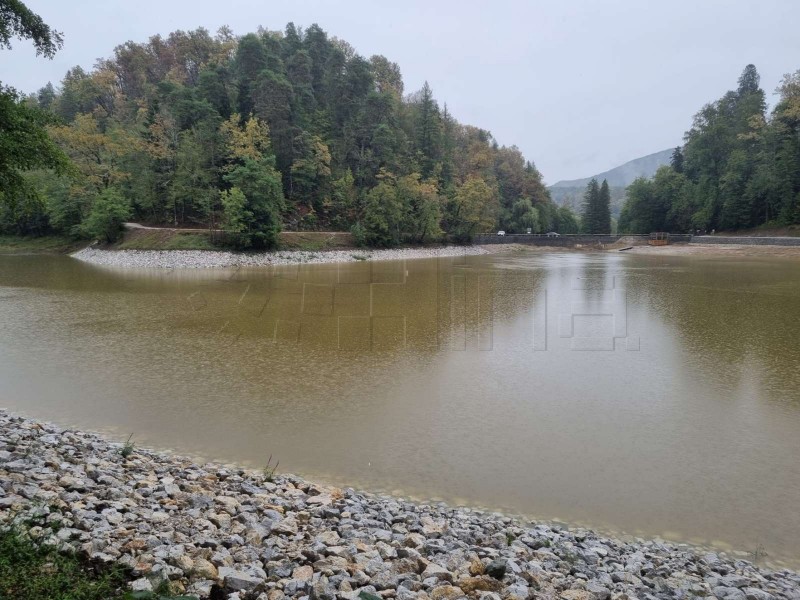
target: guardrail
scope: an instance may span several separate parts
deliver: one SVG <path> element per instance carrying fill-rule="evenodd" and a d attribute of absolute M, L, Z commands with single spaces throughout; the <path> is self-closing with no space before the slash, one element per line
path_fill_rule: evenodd
<path fill-rule="evenodd" d="M 616 242 L 622 237 L 636 237 L 644 240 L 649 239 L 649 235 L 643 235 L 625 236 L 605 234 L 562 234 L 558 236 L 550 236 L 546 234 L 511 234 L 501 235 L 488 234 L 478 234 L 473 237 L 473 243 L 481 245 L 486 244 L 501 244 L 514 243 L 544 246 L 559 246 L 563 247 L 581 245 L 611 244 Z"/>

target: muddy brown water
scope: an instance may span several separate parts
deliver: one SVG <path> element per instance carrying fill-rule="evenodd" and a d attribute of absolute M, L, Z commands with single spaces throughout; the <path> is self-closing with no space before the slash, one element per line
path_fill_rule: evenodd
<path fill-rule="evenodd" d="M 270 454 L 280 460 L 280 469 L 340 484 L 485 507 L 641 536 L 657 536 L 749 552 L 761 547 L 773 562 L 800 565 L 800 262 L 771 258 L 516 253 L 504 255 L 229 270 L 136 271 L 102 268 L 55 256 L 0 256 L 0 406 L 57 423 L 104 431 L 123 441 L 131 432 L 138 444 L 259 467 Z"/>

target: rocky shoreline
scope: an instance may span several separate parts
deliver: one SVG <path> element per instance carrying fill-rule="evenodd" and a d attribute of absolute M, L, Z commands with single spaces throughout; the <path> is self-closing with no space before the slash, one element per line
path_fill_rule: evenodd
<path fill-rule="evenodd" d="M 199 250 L 108 250 L 91 246 L 69 255 L 76 259 L 97 265 L 126 268 L 154 268 L 163 269 L 186 268 L 245 267 L 255 267 L 275 265 L 336 263 L 347 262 L 413 259 L 487 254 L 496 250 L 477 246 L 451 246 L 387 249 L 334 250 L 322 251 L 282 251 L 255 253 Z"/>
<path fill-rule="evenodd" d="M 201 465 L 186 458 L 129 447 L 98 436 L 25 419 L 2 411 L 0 415 L 0 522 L 26 522 L 30 536 L 78 552 L 96 564 L 117 563 L 130 569 L 132 590 L 147 591 L 167 579 L 174 593 L 233 600 L 382 600 L 453 600 L 464 598 L 487 600 L 525 600 L 531 598 L 567 600 L 650 600 L 654 598 L 756 600 L 779 598 L 800 600 L 800 575 L 788 570 L 772 571 L 720 554 L 657 540 L 626 542 L 582 529 L 567 529 L 464 508 L 418 504 L 395 498 L 317 485 L 291 475 L 274 476 L 218 464 Z"/>

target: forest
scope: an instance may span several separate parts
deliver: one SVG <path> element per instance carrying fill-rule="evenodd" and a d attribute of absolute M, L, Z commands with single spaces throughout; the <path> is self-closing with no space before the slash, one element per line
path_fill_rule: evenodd
<path fill-rule="evenodd" d="M 620 232 L 643 233 L 655 231 L 684 232 L 734 230 L 761 227 L 780 227 L 800 223 L 800 71 L 785 76 L 776 91 L 778 98 L 772 111 L 768 115 L 765 92 L 760 88 L 760 78 L 755 65 L 746 66 L 739 79 L 737 89 L 726 93 L 723 97 L 703 107 L 695 116 L 691 127 L 684 137 L 684 144 L 674 150 L 670 166 L 661 167 L 651 179 L 639 178 L 628 187 L 618 226 Z"/>
<path fill-rule="evenodd" d="M 115 241 L 124 221 L 179 227 L 198 227 L 225 232 L 224 242 L 238 247 L 271 248 L 281 230 L 351 231 L 357 243 L 374 246 L 468 240 L 473 234 L 501 228 L 511 232 L 577 232 L 579 222 L 571 210 L 554 205 L 536 167 L 514 146 L 502 146 L 484 129 L 459 123 L 445 105 L 440 105 L 427 82 L 418 92 L 406 93 L 399 65 L 382 56 L 362 57 L 345 41 L 330 36 L 315 24 L 303 30 L 290 22 L 283 31 L 260 30 L 240 37 L 224 26 L 214 36 L 204 29 L 152 36 L 146 43 L 126 42 L 88 72 L 80 67 L 71 68 L 57 87 L 49 83 L 28 97 L 3 88 L 4 112 L 45 127 L 50 140 L 38 140 L 52 160 L 33 160 L 8 174 L 0 196 L 0 231 L 21 234 L 59 233 Z"/>

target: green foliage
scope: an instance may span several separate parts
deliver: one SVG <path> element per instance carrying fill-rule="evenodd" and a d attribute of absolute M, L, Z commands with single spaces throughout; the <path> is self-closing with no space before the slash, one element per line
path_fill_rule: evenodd
<path fill-rule="evenodd" d="M 118 241 L 123 229 L 123 223 L 131 217 L 131 208 L 129 203 L 115 188 L 108 188 L 97 196 L 87 217 L 82 224 L 83 234 L 110 243 Z"/>
<path fill-rule="evenodd" d="M 280 213 L 284 206 L 284 199 L 279 175 L 275 170 L 270 160 L 263 158 L 259 160 L 247 158 L 224 178 L 238 193 L 235 201 L 229 194 L 227 200 L 222 200 L 227 230 L 234 231 L 248 241 L 243 245 L 261 248 L 273 248 L 277 243 L 277 238 L 281 225 Z"/>
<path fill-rule="evenodd" d="M 496 216 L 499 208 L 496 193 L 481 177 L 471 177 L 463 185 L 459 186 L 448 205 L 447 218 L 450 233 L 459 241 L 467 241 L 477 232 L 490 230 L 496 221 Z"/>
<path fill-rule="evenodd" d="M 135 449 L 135 443 L 132 442 L 133 434 L 130 434 L 129 438 L 127 439 L 121 449 L 120 447 L 119 453 L 123 458 L 127 458 L 131 456 Z"/>
<path fill-rule="evenodd" d="M 581 219 L 581 226 L 583 233 L 596 234 L 606 234 L 611 233 L 611 225 L 610 202 L 611 198 L 610 191 L 607 181 L 604 179 L 602 185 L 598 185 L 597 179 L 592 179 L 587 186 L 584 196 Z"/>
<path fill-rule="evenodd" d="M 611 198 L 609 186 L 607 180 L 604 179 L 600 187 L 598 201 L 596 211 L 597 225 L 598 233 L 611 233 L 612 229 L 610 209 L 610 204 Z"/>
<path fill-rule="evenodd" d="M 279 461 L 275 462 L 273 466 L 272 461 L 272 455 L 270 455 L 263 469 L 264 480 L 268 482 L 273 482 L 275 477 L 276 472 L 279 465 Z"/>
<path fill-rule="evenodd" d="M 558 209 L 557 216 L 557 221 L 554 228 L 558 233 L 569 234 L 574 234 L 578 233 L 580 229 L 580 225 L 577 217 L 572 210 L 565 206 L 563 206 Z"/>
<path fill-rule="evenodd" d="M 402 241 L 401 234 L 404 223 L 405 209 L 402 198 L 397 192 L 395 182 L 387 177 L 368 193 L 362 223 L 365 232 L 364 239 L 365 243 L 370 246 L 387 247 L 398 245 Z"/>
<path fill-rule="evenodd" d="M 356 222 L 351 228 L 350 231 L 356 246 L 361 247 L 367 245 L 367 233 L 365 229 L 360 222 Z"/>
<path fill-rule="evenodd" d="M 128 578 L 121 568 L 113 567 L 99 572 L 83 562 L 75 555 L 58 552 L 55 547 L 42 544 L 32 540 L 23 531 L 22 524 L 9 527 L 0 528 L 0 598 L 19 600 L 39 600 L 52 599 L 75 600 L 182 600 L 192 600 L 188 596 L 176 597 L 169 594 L 165 584 L 154 592 L 139 593 L 125 592 Z"/>
<path fill-rule="evenodd" d="M 515 147 L 499 146 L 488 131 L 460 124 L 436 99 L 430 85 L 405 97 L 400 67 L 383 56 L 361 57 L 345 42 L 330 37 L 315 24 L 304 30 L 289 23 L 284 32 L 260 31 L 237 39 L 225 28 L 214 37 L 205 30 L 180 31 L 142 43 L 126 42 L 88 73 L 79 67 L 68 70 L 59 88 L 44 86 L 30 101 L 36 119 L 48 112 L 50 121 L 41 121 L 42 142 L 48 142 L 43 126 L 75 166 L 69 178 L 62 176 L 64 164 L 54 159 L 17 164 L 12 173 L 36 169 L 26 189 L 37 192 L 39 200 L 16 192 L 0 203 L 0 228 L 11 231 L 89 234 L 109 211 L 103 190 L 115 188 L 131 207 L 131 219 L 151 224 L 223 229 L 227 240 L 239 247 L 274 247 L 280 229 L 338 231 L 353 229 L 360 244 L 389 246 L 404 243 L 427 243 L 447 237 L 465 241 L 478 232 L 521 227 L 541 230 L 555 228 L 560 219 L 536 167 Z M 30 156 L 47 157 L 37 150 Z"/>
<path fill-rule="evenodd" d="M 229 190 L 223 191 L 220 197 L 222 208 L 222 227 L 228 236 L 234 246 L 243 247 L 248 247 L 252 244 L 247 233 L 249 224 L 253 221 L 253 215 L 251 211 L 247 210 L 247 200 L 243 192 L 238 187 L 234 187 Z"/>
<path fill-rule="evenodd" d="M 656 230 L 679 232 L 702 230 L 731 230 L 757 227 L 766 223 L 782 226 L 800 222 L 798 206 L 800 199 L 800 72 L 786 76 L 778 90 L 780 98 L 769 118 L 766 114 L 765 94 L 759 87 L 759 76 L 754 65 L 747 65 L 739 79 L 737 89 L 726 93 L 722 98 L 705 106 L 695 115 L 692 127 L 686 134 L 684 147 L 675 148 L 670 167 L 661 168 L 651 181 L 636 181 L 627 189 L 627 199 L 620 218 L 620 230 L 641 233 Z"/>
<path fill-rule="evenodd" d="M 37 230 L 36 224 L 31 228 L 31 218 L 38 220 L 46 216 L 42 200 L 23 172 L 35 169 L 52 169 L 58 173 L 64 173 L 68 167 L 68 159 L 47 135 L 46 126 L 54 122 L 53 116 L 35 107 L 28 106 L 13 89 L 0 86 L 0 203 L 3 207 L 0 224 L 0 229 L 12 229 L 21 234 Z"/>
<path fill-rule="evenodd" d="M 539 216 L 539 212 L 532 204 L 529 198 L 521 198 L 512 206 L 512 214 L 507 231 L 513 233 L 526 233 L 529 228 L 532 233 L 542 233 L 542 228 Z"/>
<path fill-rule="evenodd" d="M 61 33 L 50 28 L 39 16 L 34 13 L 18 0 L 1 0 L 0 5 L 0 48 L 11 48 L 10 40 L 15 37 L 22 39 L 31 39 L 38 55 L 43 55 L 48 58 L 52 58 L 63 43 L 63 39 Z"/>

